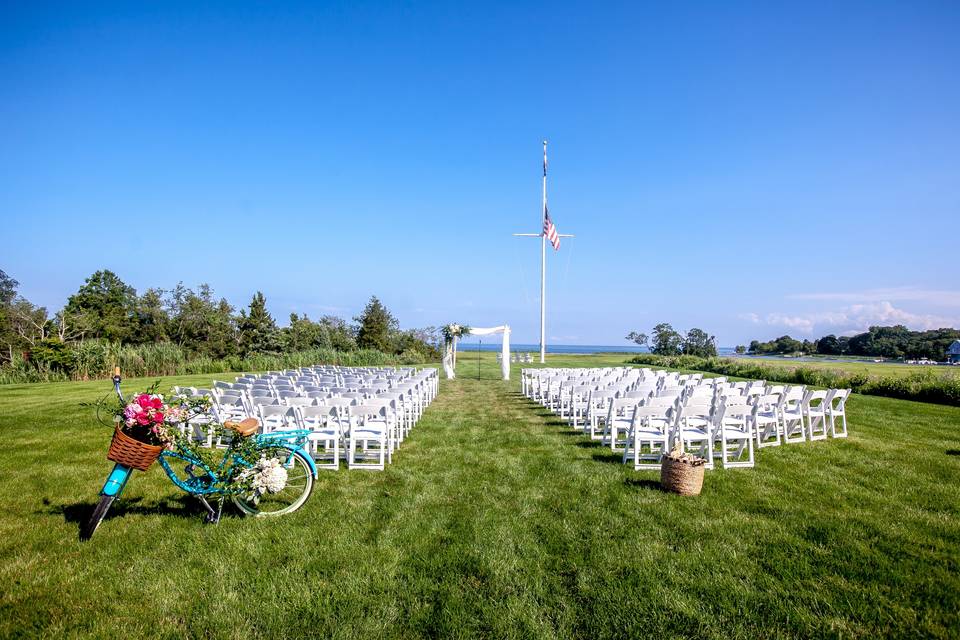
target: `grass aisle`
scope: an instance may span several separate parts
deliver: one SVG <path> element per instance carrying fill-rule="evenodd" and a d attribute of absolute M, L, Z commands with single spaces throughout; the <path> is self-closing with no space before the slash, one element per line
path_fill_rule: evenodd
<path fill-rule="evenodd" d="M 482 359 L 480 381 L 475 358 L 462 356 L 457 381 L 448 382 L 386 471 L 323 473 L 310 501 L 298 514 L 269 522 L 226 516 L 218 527 L 203 526 L 197 506 L 177 493 L 158 470 L 135 476 L 116 513 L 87 545 L 77 542 L 77 521 L 87 514 L 109 465 L 103 460 L 109 435 L 89 427 L 89 411 L 76 405 L 103 392 L 104 382 L 6 386 L 0 390 L 0 470 L 0 561 L 0 636 L 33 635 L 263 637 L 643 637 L 647 636 L 782 637 L 890 635 L 948 637 L 960 626 L 960 506 L 958 502 L 960 409 L 858 396 L 850 406 L 852 438 L 762 450 L 757 469 L 709 472 L 703 497 L 686 500 L 659 492 L 655 474 L 633 473 L 607 450 L 587 441 L 520 396 L 516 384 L 497 381 L 492 356 Z M 165 384 L 209 382 L 210 376 L 164 380 Z M 584 366 L 607 363 L 608 358 L 570 360 Z"/>

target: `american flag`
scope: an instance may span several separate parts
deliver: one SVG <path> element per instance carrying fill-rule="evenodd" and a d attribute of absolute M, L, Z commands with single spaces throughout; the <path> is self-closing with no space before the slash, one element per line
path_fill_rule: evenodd
<path fill-rule="evenodd" d="M 545 216 L 544 221 L 543 234 L 552 245 L 555 250 L 559 250 L 560 244 L 560 239 L 555 225 L 551 219 L 548 211 L 545 210 Z"/>

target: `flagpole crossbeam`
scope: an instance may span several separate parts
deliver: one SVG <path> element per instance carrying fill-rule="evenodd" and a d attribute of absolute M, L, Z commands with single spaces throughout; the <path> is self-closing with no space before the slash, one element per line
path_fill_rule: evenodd
<path fill-rule="evenodd" d="M 514 233 L 513 236 L 526 237 L 539 237 L 543 234 L 538 234 L 518 233 Z"/>

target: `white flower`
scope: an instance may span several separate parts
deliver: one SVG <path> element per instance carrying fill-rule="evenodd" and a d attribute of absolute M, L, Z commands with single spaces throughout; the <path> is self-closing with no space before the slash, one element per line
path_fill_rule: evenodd
<path fill-rule="evenodd" d="M 238 476 L 238 480 L 242 482 L 249 481 L 249 486 L 252 491 L 252 497 L 256 498 L 266 492 L 277 493 L 283 490 L 286 485 L 288 476 L 287 471 L 283 465 L 283 461 L 279 458 L 268 459 L 262 456 L 254 466 L 245 470 Z"/>

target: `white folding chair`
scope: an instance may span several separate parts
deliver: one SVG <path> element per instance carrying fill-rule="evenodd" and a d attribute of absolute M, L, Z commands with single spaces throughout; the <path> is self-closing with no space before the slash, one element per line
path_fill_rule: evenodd
<path fill-rule="evenodd" d="M 669 445 L 673 423 L 670 414 L 672 408 L 661 406 L 636 406 L 634 410 L 623 458 L 624 464 L 631 456 L 633 460 L 634 470 L 659 470 L 662 457 Z"/>
<path fill-rule="evenodd" d="M 750 423 L 752 408 L 743 397 L 728 397 L 721 404 L 715 419 L 715 433 L 720 442 L 721 456 L 721 462 L 725 468 L 754 467 L 754 450 L 753 445 L 754 437 Z M 742 461 L 743 453 L 747 453 L 747 459 Z M 734 449 L 732 455 L 730 449 L 732 444 Z"/>
<path fill-rule="evenodd" d="M 778 406 L 780 399 L 780 394 L 765 394 L 757 397 L 753 404 L 750 419 L 752 431 L 755 435 L 757 447 L 779 446 L 781 442 L 780 419 L 778 412 Z"/>
<path fill-rule="evenodd" d="M 778 406 L 778 414 L 780 419 L 781 431 L 785 443 L 804 442 L 806 438 L 802 405 L 806 387 L 800 386 L 790 386 L 784 393 Z"/>
<path fill-rule="evenodd" d="M 828 436 L 827 403 L 828 391 L 824 390 L 808 390 L 804 397 L 801 406 L 802 413 L 806 422 L 807 436 L 810 441 L 826 439 Z"/>
<path fill-rule="evenodd" d="M 347 460 L 349 469 L 383 470 L 391 458 L 389 440 L 389 421 L 387 417 L 387 409 L 382 406 L 360 404 L 348 408 L 350 423 L 348 442 L 348 456 Z"/>
<path fill-rule="evenodd" d="M 257 405 L 257 409 L 260 419 L 263 433 L 269 433 L 279 431 L 297 429 L 297 422 L 296 413 L 292 407 L 273 405 Z"/>
<path fill-rule="evenodd" d="M 681 446 L 684 451 L 695 451 L 698 456 L 706 460 L 705 467 L 713 470 L 713 447 L 714 437 L 712 417 L 713 409 L 711 402 L 703 401 L 691 401 L 679 406 L 677 410 L 674 431 L 668 445 L 671 449 L 675 441 L 679 440 Z"/>
<path fill-rule="evenodd" d="M 847 420 L 845 410 L 845 405 L 851 394 L 851 389 L 837 389 L 832 391 L 827 401 L 827 414 L 830 426 L 830 432 L 833 437 L 838 438 L 843 438 L 847 437 Z"/>
<path fill-rule="evenodd" d="M 640 401 L 632 398 L 613 398 L 609 404 L 608 413 L 604 425 L 603 443 L 608 445 L 614 451 L 627 444 L 626 438 L 633 420 L 633 411 Z"/>
<path fill-rule="evenodd" d="M 343 439 L 343 433 L 341 429 L 341 409 L 334 407 L 310 406 L 301 406 L 294 409 L 299 428 L 310 431 L 308 438 L 310 451 L 317 464 L 318 468 L 337 470 L 339 466 L 341 446 Z"/>

